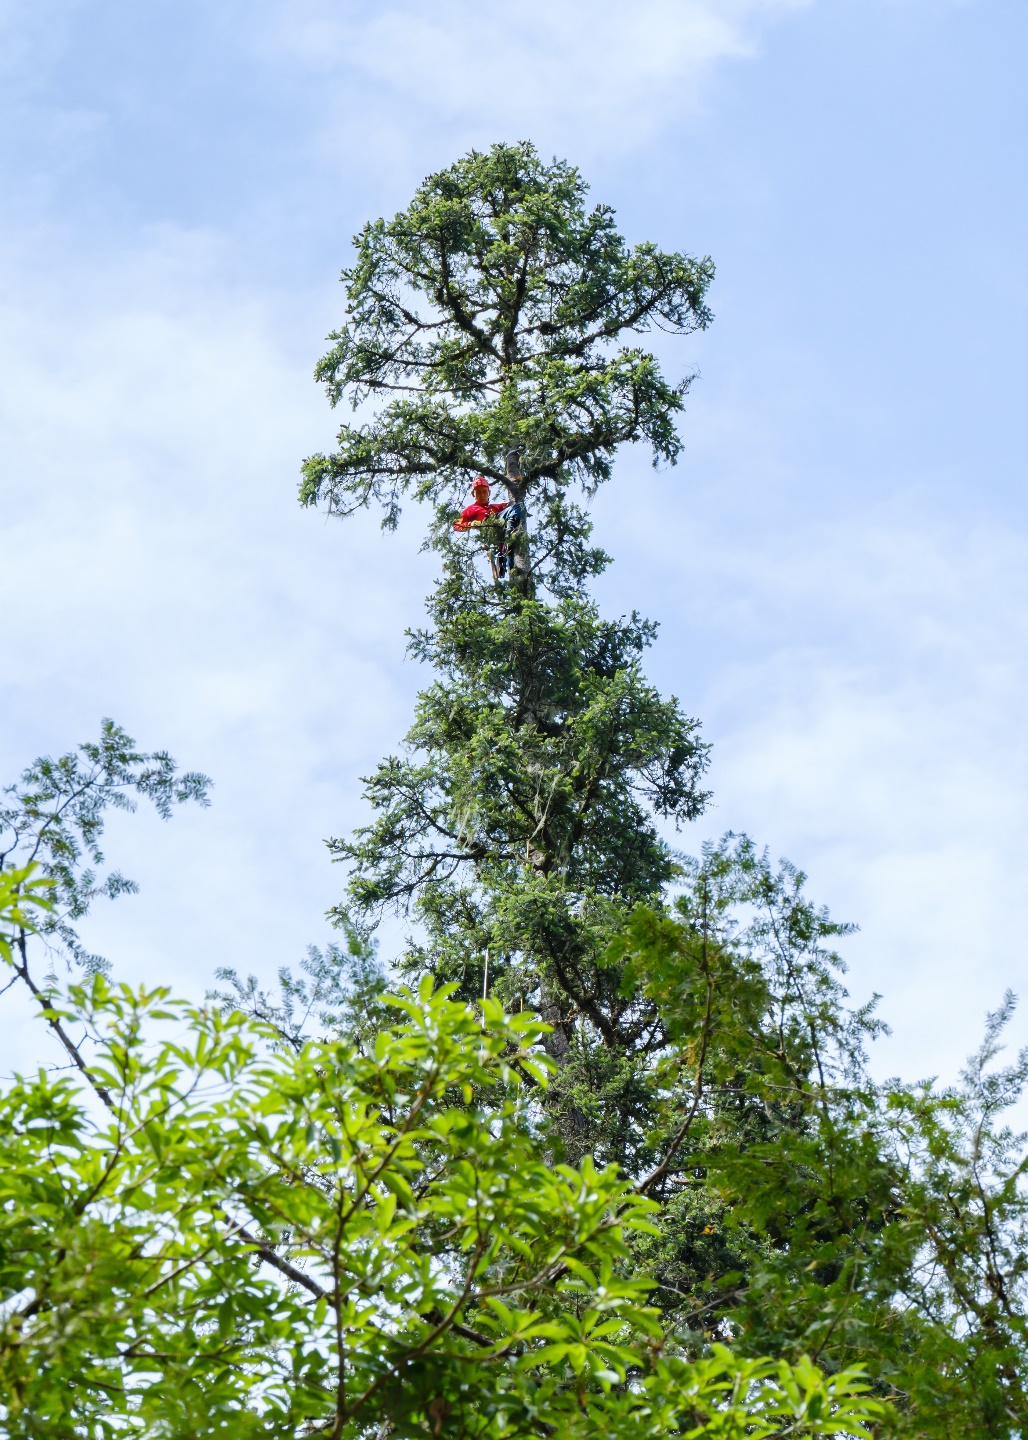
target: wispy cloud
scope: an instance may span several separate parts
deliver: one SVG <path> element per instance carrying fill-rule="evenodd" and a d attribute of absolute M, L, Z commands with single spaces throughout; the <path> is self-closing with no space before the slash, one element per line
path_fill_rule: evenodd
<path fill-rule="evenodd" d="M 313 71 L 328 75 L 345 69 L 375 82 L 377 118 L 397 104 L 404 113 L 417 106 L 429 109 L 433 127 L 457 123 L 488 124 L 509 139 L 512 134 L 547 137 L 570 132 L 588 148 L 628 148 L 699 100 L 705 82 L 719 62 L 753 55 L 763 25 L 808 5 L 812 0 L 639 0 L 630 6 L 621 0 L 502 0 L 486 6 L 471 0 L 441 0 L 431 6 L 411 0 L 377 6 L 327 4 L 324 0 L 290 0 L 261 42 L 283 45 Z"/>

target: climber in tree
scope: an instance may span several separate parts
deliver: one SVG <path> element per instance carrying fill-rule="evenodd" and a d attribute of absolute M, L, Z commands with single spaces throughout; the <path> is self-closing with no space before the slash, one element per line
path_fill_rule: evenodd
<path fill-rule="evenodd" d="M 455 531 L 463 532 L 480 526 L 488 519 L 510 509 L 510 502 L 490 503 L 491 488 L 488 481 L 482 476 L 478 476 L 472 487 L 474 499 L 472 504 L 464 508 L 453 527 Z"/>
<path fill-rule="evenodd" d="M 491 487 L 483 476 L 478 476 L 472 488 L 474 499 L 472 504 L 463 509 L 453 528 L 456 532 L 465 532 L 485 526 L 491 520 L 500 516 L 498 544 L 489 549 L 489 558 L 494 582 L 503 579 L 506 573 L 511 538 L 524 527 L 525 511 L 523 504 L 519 501 L 490 504 Z"/>

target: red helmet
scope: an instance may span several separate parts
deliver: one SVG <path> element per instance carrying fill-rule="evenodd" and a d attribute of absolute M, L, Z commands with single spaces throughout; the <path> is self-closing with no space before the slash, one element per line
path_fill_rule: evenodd
<path fill-rule="evenodd" d="M 484 489 L 487 495 L 489 493 L 490 487 L 489 483 L 484 476 L 480 476 L 475 479 L 472 488 L 473 493 L 477 494 L 480 490 Z"/>

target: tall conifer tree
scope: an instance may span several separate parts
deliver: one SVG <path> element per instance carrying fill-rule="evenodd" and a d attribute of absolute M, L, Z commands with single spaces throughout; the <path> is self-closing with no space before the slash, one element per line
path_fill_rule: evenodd
<path fill-rule="evenodd" d="M 586 586 L 610 561 L 592 542 L 585 502 L 610 476 L 615 451 L 627 441 L 648 444 L 655 462 L 674 462 L 681 447 L 676 425 L 689 381 L 670 382 L 638 339 L 656 326 L 681 336 L 707 325 L 712 262 L 623 241 L 609 206 L 588 207 L 581 175 L 565 163 L 544 164 L 530 144 L 474 152 L 423 183 L 406 212 L 367 225 L 356 239 L 356 261 L 345 273 L 348 316 L 317 372 L 333 399 L 372 409 L 371 418 L 342 426 L 336 452 L 305 461 L 302 499 L 342 515 L 377 502 L 393 527 L 406 497 L 422 502 L 443 573 L 428 603 L 430 628 L 412 635 L 412 651 L 435 669 L 401 753 L 384 761 L 367 784 L 374 822 L 331 848 L 352 870 L 346 909 L 367 923 L 392 907 L 418 922 L 405 965 L 458 981 L 466 997 L 492 992 L 510 1004 L 537 1008 L 554 1027 L 550 1043 L 562 1069 L 557 1101 L 568 1155 L 595 1150 L 632 1168 L 646 1131 L 636 1073 L 639 1056 L 662 1042 L 653 1006 L 624 995 L 604 955 L 634 903 L 658 901 L 677 868 L 657 818 L 680 824 L 701 812 L 705 751 L 694 721 L 647 683 L 640 662 L 656 628 L 638 616 L 602 619 Z M 497 522 L 469 535 L 454 533 L 454 522 L 475 476 L 484 475 L 528 513 L 510 540 L 512 562 L 507 581 L 495 581 L 488 555 L 504 542 Z"/>

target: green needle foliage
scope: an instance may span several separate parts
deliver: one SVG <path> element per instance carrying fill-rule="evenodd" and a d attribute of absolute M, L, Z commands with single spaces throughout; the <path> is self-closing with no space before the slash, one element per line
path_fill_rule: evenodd
<path fill-rule="evenodd" d="M 681 446 L 674 422 L 689 381 L 668 384 L 652 354 L 624 340 L 656 327 L 681 335 L 706 324 L 710 317 L 704 303 L 713 265 L 643 243 L 630 250 L 618 232 L 609 206 L 585 207 L 585 187 L 576 169 L 564 163 L 543 164 L 531 144 L 474 152 L 423 183 L 406 213 L 367 224 L 356 239 L 357 261 L 345 274 L 348 319 L 316 371 L 334 402 L 385 401 L 370 421 L 341 428 L 338 452 L 306 461 L 302 497 L 308 505 L 324 499 L 340 514 L 377 501 L 394 526 L 403 495 L 446 505 L 478 474 L 505 481 L 504 452 L 519 446 L 524 456 L 523 479 L 514 496 L 529 494 L 551 523 L 561 515 L 560 499 L 574 483 L 590 490 L 609 477 L 613 453 L 624 441 L 646 440 L 657 456 L 673 461 Z"/>
<path fill-rule="evenodd" d="M 390 526 L 406 493 L 429 508 L 429 544 L 440 553 L 443 575 L 429 603 L 430 629 L 411 636 L 412 651 L 435 670 L 402 754 L 386 760 L 367 784 L 375 822 L 331 848 L 353 871 L 345 914 L 366 925 L 391 908 L 418 922 L 404 965 L 457 984 L 467 1000 L 488 990 L 514 1006 L 531 1006 L 552 1025 L 549 1052 L 561 1062 L 551 1107 L 564 1115 L 565 1153 L 575 1161 L 592 1145 L 562 1062 L 579 1044 L 602 1047 L 615 1128 L 626 1129 L 636 1103 L 631 1031 L 644 1031 L 650 1021 L 623 1000 L 604 954 L 635 903 L 658 900 L 678 866 L 657 822 L 686 822 L 702 810 L 705 754 L 694 722 L 646 681 L 640 662 L 656 628 L 635 614 L 614 622 L 601 618 L 584 585 L 609 562 L 589 541 L 590 526 L 579 500 L 610 475 L 613 452 L 625 441 L 644 441 L 658 460 L 674 461 L 680 445 L 674 423 L 689 382 L 669 383 L 635 338 L 656 326 L 682 335 L 706 324 L 710 262 L 623 242 L 609 207 L 586 208 L 584 183 L 572 166 L 543 163 L 530 145 L 497 146 L 426 180 L 407 211 L 360 232 L 355 265 L 346 272 L 348 318 L 318 370 L 334 402 L 345 398 L 371 416 L 341 429 L 337 452 L 306 461 L 302 498 L 340 513 L 378 501 Z M 475 473 L 498 479 L 528 511 L 508 584 L 495 584 L 482 555 L 498 537 L 455 535 L 452 524 Z M 515 447 L 522 462 L 508 475 L 503 456 Z M 605 1159 L 623 1161 L 624 1153 L 608 1145 Z"/>

